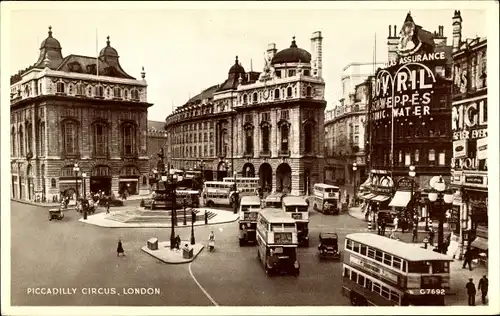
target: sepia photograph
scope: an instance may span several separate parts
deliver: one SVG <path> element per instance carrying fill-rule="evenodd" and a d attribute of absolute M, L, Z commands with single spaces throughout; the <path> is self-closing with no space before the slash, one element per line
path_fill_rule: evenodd
<path fill-rule="evenodd" d="M 1 3 L 2 112 L 1 121 L 2 315 L 198 315 L 427 314 L 500 314 L 499 286 L 498 145 L 498 2 L 475 1 L 205 2 L 19 2 Z"/>

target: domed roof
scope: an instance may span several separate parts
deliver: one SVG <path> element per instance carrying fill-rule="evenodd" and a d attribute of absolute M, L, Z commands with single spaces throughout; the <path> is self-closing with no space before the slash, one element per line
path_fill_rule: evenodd
<path fill-rule="evenodd" d="M 236 56 L 235 63 L 230 69 L 228 73 L 229 74 L 245 74 L 245 71 L 243 67 L 239 64 L 238 60 L 238 56 Z"/>
<path fill-rule="evenodd" d="M 61 49 L 61 46 L 58 40 L 52 37 L 51 25 L 50 27 L 49 25 L 48 37 L 44 40 L 43 40 L 41 44 L 40 49 L 46 48 L 47 49 Z"/>
<path fill-rule="evenodd" d="M 282 50 L 275 55 L 272 60 L 270 64 L 289 63 L 295 63 L 297 62 L 310 63 L 311 59 L 311 54 L 305 50 L 300 48 L 296 44 L 295 38 L 294 36 L 290 48 Z"/>
<path fill-rule="evenodd" d="M 117 50 L 110 46 L 110 43 L 109 36 L 107 36 L 107 46 L 100 51 L 99 56 L 120 57 L 119 56 Z"/>

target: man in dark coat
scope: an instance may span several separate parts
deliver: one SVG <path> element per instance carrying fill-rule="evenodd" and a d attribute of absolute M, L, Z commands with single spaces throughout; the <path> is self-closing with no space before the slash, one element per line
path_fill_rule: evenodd
<path fill-rule="evenodd" d="M 470 248 L 467 248 L 467 249 L 464 255 L 464 260 L 463 267 L 461 268 L 465 269 L 467 264 L 469 265 L 469 270 L 473 271 L 472 270 L 472 265 L 471 267 L 472 257 L 472 252 Z"/>
<path fill-rule="evenodd" d="M 179 235 L 178 234 L 175 238 L 175 243 L 174 248 L 178 249 L 179 251 L 180 247 L 181 239 Z"/>
<path fill-rule="evenodd" d="M 429 243 L 432 247 L 433 246 L 433 242 L 435 234 L 433 227 L 430 227 L 429 230 Z"/>
<path fill-rule="evenodd" d="M 121 239 L 119 239 L 117 249 L 117 256 L 120 256 L 120 254 L 124 256 L 125 256 L 125 255 Z"/>
<path fill-rule="evenodd" d="M 414 225 L 413 228 L 412 232 L 413 232 L 412 238 L 412 242 L 414 243 L 418 242 L 418 225 Z"/>
<path fill-rule="evenodd" d="M 386 222 L 385 218 L 382 218 L 381 227 L 381 232 L 382 236 L 385 236 L 386 224 Z"/>
<path fill-rule="evenodd" d="M 468 305 L 471 306 L 475 306 L 475 302 L 476 288 L 473 282 L 473 278 L 469 278 L 469 282 L 466 285 L 467 292 L 468 298 Z"/>
<path fill-rule="evenodd" d="M 482 275 L 484 276 L 480 279 L 478 286 L 478 290 L 482 291 L 481 292 L 481 296 L 483 305 L 487 304 L 486 303 L 486 298 L 488 290 L 488 279 L 486 275 Z"/>

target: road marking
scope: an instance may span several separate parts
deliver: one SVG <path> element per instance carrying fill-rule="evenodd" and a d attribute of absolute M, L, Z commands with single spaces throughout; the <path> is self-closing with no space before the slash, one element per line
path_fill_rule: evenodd
<path fill-rule="evenodd" d="M 193 274 L 191 268 L 192 262 L 190 262 L 189 265 L 189 272 L 192 278 L 198 286 L 206 296 L 215 306 L 219 306 L 217 303 L 209 294 L 201 285 L 197 280 Z"/>

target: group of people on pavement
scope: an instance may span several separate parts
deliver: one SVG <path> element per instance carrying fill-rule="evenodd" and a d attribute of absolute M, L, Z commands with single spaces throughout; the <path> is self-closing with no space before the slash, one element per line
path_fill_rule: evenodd
<path fill-rule="evenodd" d="M 473 281 L 473 278 L 469 278 L 469 282 L 467 283 L 465 289 L 466 287 L 468 298 L 468 305 L 471 306 L 475 306 L 475 297 L 478 291 L 476 291 L 476 287 Z M 481 297 L 483 305 L 487 304 L 486 303 L 486 299 L 488 291 L 488 279 L 486 275 L 483 275 L 478 284 L 477 288 L 481 293 Z"/>

